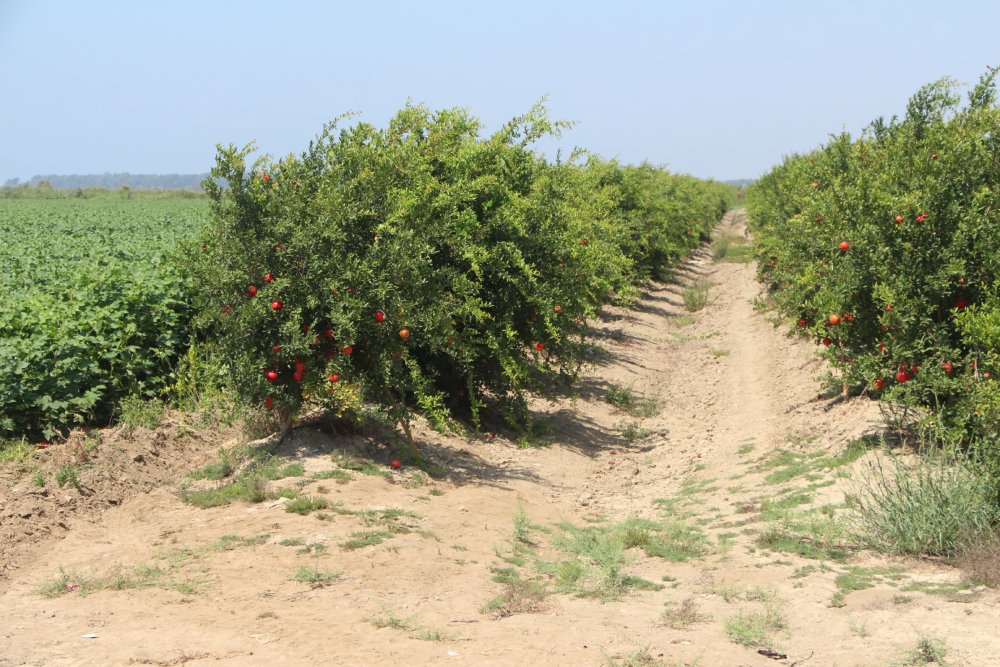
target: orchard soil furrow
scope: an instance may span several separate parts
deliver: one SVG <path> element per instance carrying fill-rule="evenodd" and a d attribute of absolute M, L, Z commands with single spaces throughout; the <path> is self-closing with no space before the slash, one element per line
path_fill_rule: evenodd
<path fill-rule="evenodd" d="M 752 303 L 759 293 L 752 264 L 716 262 L 708 246 L 677 270 L 673 282 L 647 284 L 633 308 L 606 308 L 594 326 L 598 348 L 575 387 L 558 399 L 533 401 L 534 436 L 519 436 L 496 427 L 496 436 L 440 434 L 418 426 L 416 441 L 435 469 L 430 477 L 408 464 L 393 472 L 386 463 L 397 454 L 386 433 L 339 435 L 301 423 L 278 453 L 304 472 L 267 483 L 272 492 L 289 487 L 327 507 L 303 514 L 287 511 L 295 501 L 283 498 L 203 509 L 181 502 L 182 470 L 206 461 L 231 433 L 149 443 L 146 431 L 100 445 L 134 452 L 121 460 L 142 463 L 154 448 L 163 474 L 149 474 L 100 508 L 100 490 L 51 489 L 63 527 L 34 541 L 23 537 L 30 510 L 8 512 L 32 486 L 28 478 L 4 488 L 3 534 L 22 546 L 6 549 L 5 578 L 0 581 L 0 665 L 639 665 L 893 665 L 912 660 L 915 648 L 941 640 L 952 665 L 1000 665 L 997 592 L 962 584 L 960 572 L 939 561 L 891 558 L 809 526 L 844 516 L 845 493 L 882 454 L 873 449 L 852 460 L 841 456 L 880 435 L 879 409 L 865 398 L 820 394 L 818 377 L 826 371 L 811 342 L 785 337 Z M 628 544 L 620 559 L 605 560 L 579 545 L 628 524 Z M 709 285 L 707 306 L 690 314 L 684 291 L 705 280 Z M 716 232 L 745 236 L 743 215 L 729 213 Z M 367 475 L 346 463 L 345 455 L 378 463 Z M 656 551 L 646 539 L 652 536 L 677 548 Z M 95 508 L 73 513 L 70 504 Z"/>

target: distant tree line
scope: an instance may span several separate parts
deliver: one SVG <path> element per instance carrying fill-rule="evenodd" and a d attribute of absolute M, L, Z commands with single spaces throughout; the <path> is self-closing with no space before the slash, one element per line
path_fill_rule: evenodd
<path fill-rule="evenodd" d="M 202 181 L 207 177 L 208 173 L 198 174 L 133 174 L 125 172 L 120 173 L 57 175 L 37 175 L 24 182 L 17 178 L 7 180 L 3 187 L 7 188 L 22 187 L 36 187 L 43 183 L 55 189 L 85 189 L 89 188 L 114 189 L 125 187 L 138 190 L 151 189 L 169 190 L 182 189 L 200 190 Z"/>

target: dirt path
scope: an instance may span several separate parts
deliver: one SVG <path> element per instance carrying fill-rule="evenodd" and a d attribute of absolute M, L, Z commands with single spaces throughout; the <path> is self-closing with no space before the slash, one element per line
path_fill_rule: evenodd
<path fill-rule="evenodd" d="M 714 262 L 707 251 L 682 267 L 677 285 L 651 285 L 633 310 L 607 309 L 596 327 L 601 348 L 572 397 L 532 405 L 541 432 L 532 444 L 420 432 L 423 449 L 449 467 L 445 479 L 410 470 L 385 475 L 388 449 L 367 437 L 332 437 L 302 428 L 282 455 L 303 467 L 269 483 L 270 490 L 292 489 L 327 506 L 305 514 L 290 513 L 288 498 L 202 509 L 181 502 L 174 485 L 139 495 L 106 512 L 100 521 L 74 527 L 60 543 L 22 567 L 0 599 L 0 665 L 423 665 L 887 665 L 903 663 L 921 645 L 926 656 L 944 639 L 949 665 L 1000 665 L 997 593 L 963 587 L 955 570 L 930 562 L 892 560 L 866 552 L 855 553 L 834 517 L 842 515 L 847 472 L 864 466 L 863 446 L 847 446 L 877 428 L 877 408 L 865 400 L 818 399 L 815 378 L 824 369 L 810 343 L 785 338 L 750 303 L 758 292 L 751 264 Z M 711 282 L 708 306 L 692 315 L 683 308 L 683 289 L 702 279 Z M 729 214 L 719 232 L 743 234 L 743 219 Z M 778 661 L 758 654 L 762 647 L 788 655 Z M 379 463 L 364 473 L 365 456 Z"/>

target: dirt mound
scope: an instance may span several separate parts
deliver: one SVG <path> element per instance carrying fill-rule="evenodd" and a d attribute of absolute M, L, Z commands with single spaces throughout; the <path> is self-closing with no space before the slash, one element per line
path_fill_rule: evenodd
<path fill-rule="evenodd" d="M 138 427 L 127 432 L 119 429 L 75 431 L 63 442 L 38 449 L 27 463 L 10 463 L 0 471 L 0 592 L 5 591 L 17 570 L 37 552 L 50 548 L 75 525 L 98 520 L 107 509 L 121 505 L 127 499 L 166 483 L 175 483 L 178 477 L 216 452 L 223 443 L 234 440 L 238 434 L 234 428 L 195 429 L 182 415 L 169 414 L 155 431 Z"/>

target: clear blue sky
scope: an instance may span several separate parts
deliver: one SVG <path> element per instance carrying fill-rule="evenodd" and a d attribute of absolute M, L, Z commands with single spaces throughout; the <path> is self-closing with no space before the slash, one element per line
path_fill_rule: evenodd
<path fill-rule="evenodd" d="M 409 100 L 435 108 L 464 106 L 493 128 L 547 95 L 553 116 L 579 122 L 561 143 L 568 148 L 577 145 L 630 163 L 645 160 L 699 176 L 725 179 L 758 176 L 788 153 L 811 149 L 842 128 L 856 133 L 876 116 L 900 113 L 916 88 L 946 74 L 964 82 L 975 82 L 987 65 L 1000 63 L 1000 2 L 776 1 L 683 1 L 465 2 L 414 0 L 393 2 L 217 1 L 90 1 L 0 0 L 0 180 L 51 173 L 200 173 L 211 168 L 216 143 L 256 141 L 261 150 L 278 156 L 302 150 L 326 121 L 347 110 L 361 111 L 363 119 L 380 125 Z"/>

